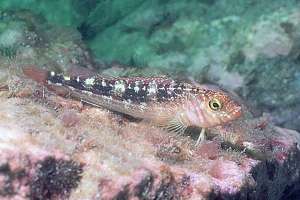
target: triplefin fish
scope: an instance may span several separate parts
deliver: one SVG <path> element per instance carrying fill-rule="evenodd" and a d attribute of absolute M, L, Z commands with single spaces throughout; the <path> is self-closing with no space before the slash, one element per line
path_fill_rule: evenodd
<path fill-rule="evenodd" d="M 207 128 L 225 124 L 240 117 L 242 113 L 240 104 L 232 99 L 226 92 L 219 90 L 205 88 L 200 85 L 192 84 L 163 77 L 126 77 L 108 78 L 97 74 L 90 77 L 68 76 L 51 71 L 44 70 L 33 67 L 25 67 L 23 70 L 25 75 L 47 86 L 54 86 L 63 87 L 68 90 L 71 97 L 95 106 L 98 106 L 129 115 L 133 117 L 143 119 L 174 132 L 183 133 L 187 127 L 194 126 L 203 128 Z"/>

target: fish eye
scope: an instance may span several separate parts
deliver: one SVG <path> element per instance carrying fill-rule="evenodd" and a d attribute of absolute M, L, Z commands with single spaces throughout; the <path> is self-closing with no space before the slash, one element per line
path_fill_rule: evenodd
<path fill-rule="evenodd" d="M 209 106 L 212 110 L 217 111 L 221 109 L 222 107 L 222 103 L 217 99 L 215 98 L 209 101 Z"/>

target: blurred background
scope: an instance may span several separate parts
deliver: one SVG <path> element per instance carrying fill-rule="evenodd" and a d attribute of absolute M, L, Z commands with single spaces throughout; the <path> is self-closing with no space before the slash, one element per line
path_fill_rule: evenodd
<path fill-rule="evenodd" d="M 123 75 L 167 75 L 183 79 L 191 79 L 203 83 L 213 83 L 239 94 L 255 115 L 259 116 L 265 113 L 269 113 L 269 119 L 278 125 L 300 131 L 300 2 L 295 0 L 158 0 L 0 0 L 0 83 L 8 80 L 8 67 L 13 63 L 18 66 L 31 65 L 63 71 L 76 67 L 84 67 L 108 75 L 118 76 Z"/>

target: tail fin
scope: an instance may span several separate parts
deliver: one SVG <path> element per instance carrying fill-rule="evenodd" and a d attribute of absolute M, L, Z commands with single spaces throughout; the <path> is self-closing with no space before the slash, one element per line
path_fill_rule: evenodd
<path fill-rule="evenodd" d="M 8 85 L 0 85 L 0 91 L 8 91 L 9 89 Z"/>
<path fill-rule="evenodd" d="M 38 82 L 39 83 L 46 84 L 46 83 L 48 76 L 48 71 L 43 69 L 38 68 L 33 66 L 25 66 L 27 67 L 23 67 L 23 72 L 25 75 L 33 80 Z"/>

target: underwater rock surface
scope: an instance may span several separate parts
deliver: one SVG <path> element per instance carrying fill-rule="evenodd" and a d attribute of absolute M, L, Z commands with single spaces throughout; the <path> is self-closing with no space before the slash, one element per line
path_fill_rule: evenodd
<path fill-rule="evenodd" d="M 121 1 L 91 1 L 80 7 L 80 2 L 60 1 L 59 6 L 51 1 L 24 1 L 19 7 L 35 10 L 36 15 L 25 10 L 1 12 L 0 33 L 0 199 L 283 199 L 296 199 L 299 193 L 300 175 L 299 132 L 277 126 L 293 128 L 299 131 L 300 95 L 299 44 L 299 7 L 296 1 L 253 1 L 247 5 L 244 1 L 190 1 L 190 4 L 158 1 Z M 91 74 L 97 71 L 107 75 L 159 75 L 167 73 L 175 77 L 191 78 L 200 81 L 216 83 L 230 90 L 234 90 L 247 100 L 253 114 L 247 112 L 244 118 L 226 126 L 209 129 L 210 140 L 195 148 L 193 137 L 177 136 L 152 126 L 100 108 L 94 108 L 72 100 L 58 96 L 23 76 L 20 69 L 29 65 L 69 73 Z M 17 1 L 1 1 L 0 8 L 16 8 Z M 84 42 L 92 49 L 98 59 L 94 60 Z M 55 19 L 44 9 L 58 12 Z M 71 25 L 68 28 L 52 24 Z M 112 16 L 104 18 L 109 10 Z M 269 113 L 259 118 L 262 112 Z M 37 10 L 33 5 L 39 5 Z"/>

